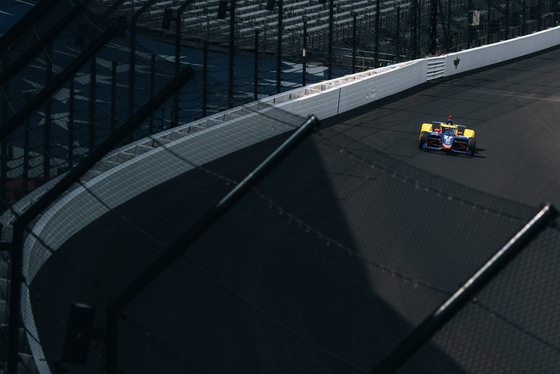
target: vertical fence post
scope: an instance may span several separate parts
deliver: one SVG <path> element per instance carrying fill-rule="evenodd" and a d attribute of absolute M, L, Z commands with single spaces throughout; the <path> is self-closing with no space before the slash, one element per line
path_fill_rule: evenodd
<path fill-rule="evenodd" d="M 258 100 L 259 74 L 259 31 L 260 30 L 256 29 L 254 35 L 254 89 L 253 96 L 254 100 Z"/>
<path fill-rule="evenodd" d="M 52 100 L 50 96 L 45 99 L 45 110 L 44 145 L 44 156 L 43 173 L 43 177 L 47 179 L 50 175 L 50 163 L 51 139 L 52 113 Z M 51 83 L 53 74 L 53 65 L 52 61 L 53 55 L 53 48 L 52 43 L 49 43 L 46 48 L 46 87 Z"/>
<path fill-rule="evenodd" d="M 307 47 L 307 19 L 304 15 L 303 20 L 303 36 L 302 65 L 302 86 L 306 86 L 307 82 L 307 52 L 308 54 Z"/>
<path fill-rule="evenodd" d="M 207 98 L 208 94 L 207 90 L 208 74 L 208 53 L 209 41 L 205 39 L 204 43 L 203 58 L 203 73 L 202 102 L 202 116 L 205 117 L 207 116 Z"/>
<path fill-rule="evenodd" d="M 505 38 L 506 40 L 509 39 L 510 20 L 510 0 L 506 0 L 505 20 Z"/>
<path fill-rule="evenodd" d="M 129 69 L 129 111 L 129 118 L 134 113 L 135 99 L 135 76 L 136 54 L 136 18 L 132 17 L 130 29 L 130 46 Z"/>
<path fill-rule="evenodd" d="M 116 118 L 117 112 L 116 114 L 117 96 L 117 62 L 113 60 L 112 64 L 112 68 L 111 91 L 111 116 L 110 125 L 111 133 L 115 131 L 116 127 Z"/>
<path fill-rule="evenodd" d="M 73 165 L 73 161 L 74 155 L 73 153 L 74 149 L 74 129 L 75 123 L 74 119 L 75 113 L 75 75 L 72 75 L 69 81 L 69 103 L 68 126 L 68 159 L 67 164 L 68 170 L 72 169 Z"/>
<path fill-rule="evenodd" d="M 234 73 L 235 51 L 235 12 L 236 0 L 230 0 L 230 24 L 229 47 L 229 79 L 228 102 L 228 107 L 233 109 L 234 105 Z"/>
<path fill-rule="evenodd" d="M 548 13 L 552 13 L 551 19 L 550 22 L 551 22 L 550 27 L 555 27 L 556 25 L 556 7 L 558 6 L 558 2 L 555 0 L 549 0 L 548 9 Z"/>
<path fill-rule="evenodd" d="M 412 54 L 412 59 L 416 59 L 418 55 L 418 7 L 418 0 L 412 0 L 412 6 L 411 13 L 412 11 L 411 24 L 412 28 L 411 32 Z"/>
<path fill-rule="evenodd" d="M 282 75 L 282 52 L 283 48 L 282 44 L 283 22 L 283 0 L 278 0 L 278 19 L 277 42 L 277 59 L 276 82 L 276 93 L 281 93 Z"/>
<path fill-rule="evenodd" d="M 541 31 L 543 27 L 542 22 L 542 0 L 538 0 L 537 3 L 537 23 L 538 27 L 537 31 Z"/>
<path fill-rule="evenodd" d="M 527 30 L 526 17 L 527 19 L 526 12 L 527 12 L 526 5 L 526 0 L 523 0 L 522 11 L 522 35 L 526 35 L 527 34 Z"/>
<path fill-rule="evenodd" d="M 381 11 L 380 8 L 380 4 L 381 0 L 376 0 L 376 5 L 375 26 L 375 39 L 374 44 L 375 42 L 374 51 L 374 68 L 380 67 L 379 66 L 379 43 L 380 37 L 379 39 L 380 29 L 380 15 Z"/>
<path fill-rule="evenodd" d="M 151 58 L 150 79 L 150 99 L 152 99 L 154 95 L 155 91 L 155 86 L 156 64 L 156 58 L 155 54 L 152 54 Z M 150 115 L 148 127 L 148 132 L 151 136 L 154 132 L 154 115 L 152 112 Z"/>
<path fill-rule="evenodd" d="M 177 12 L 175 19 L 175 65 L 175 74 L 178 74 L 180 70 L 181 46 L 181 15 Z M 171 127 L 177 127 L 179 123 L 179 93 L 178 91 L 174 93 L 173 110 L 172 123 Z"/>
<path fill-rule="evenodd" d="M 437 45 L 437 0 L 431 0 L 430 5 L 430 42 L 429 51 L 431 55 L 436 55 Z"/>
<path fill-rule="evenodd" d="M 352 74 L 356 73 L 356 68 L 357 48 L 357 16 L 355 12 L 353 12 L 352 15 Z"/>
<path fill-rule="evenodd" d="M 451 51 L 453 40 L 452 42 L 451 27 L 451 1 L 453 0 L 447 0 L 448 7 L 447 8 L 447 51 L 448 53 Z"/>
<path fill-rule="evenodd" d="M 0 111 L 1 115 L 0 119 L 2 124 L 6 123 L 9 113 L 9 104 L 7 99 L 9 91 L 9 81 L 8 81 L 1 85 L 0 98 Z M 2 156 L 0 167 L 0 198 L 6 199 L 7 189 L 7 163 Z M 3 70 L 7 69 L 9 65 L 9 61 L 6 57 L 2 62 L 3 66 Z M 28 97 L 29 93 L 26 94 Z"/>
<path fill-rule="evenodd" d="M 491 12 L 492 8 L 492 0 L 488 0 L 487 15 L 487 43 L 491 43 L 492 41 L 492 32 L 491 28 L 492 16 Z"/>
<path fill-rule="evenodd" d="M 0 174 L 1 182 L 1 198 L 7 200 L 8 188 L 8 153 L 9 155 L 8 148 L 8 143 L 7 139 L 2 139 L 0 146 L 0 166 L 1 170 Z"/>
<path fill-rule="evenodd" d="M 22 178 L 24 191 L 28 189 L 29 176 L 30 162 L 30 131 L 31 133 L 30 126 L 30 122 L 28 117 L 25 121 L 23 152 L 24 150 L 23 163 L 23 174 Z M 30 98 L 30 93 L 26 91 L 26 102 L 29 102 Z"/>
<path fill-rule="evenodd" d="M 399 62 L 400 46 L 400 23 L 401 7 L 397 5 L 396 26 L 396 30 L 395 51 L 395 62 L 397 63 Z"/>
<path fill-rule="evenodd" d="M 467 27 L 467 49 L 471 48 L 472 36 L 472 31 L 473 27 L 471 24 L 471 18 L 473 14 L 473 0 L 469 0 L 468 3 L 468 8 Z"/>
<path fill-rule="evenodd" d="M 95 147 L 95 138 L 96 128 L 95 130 L 96 122 L 96 75 L 96 55 L 93 55 L 91 60 L 90 71 L 90 102 L 89 125 L 89 147 L 90 153 Z"/>
<path fill-rule="evenodd" d="M 328 69 L 328 80 L 332 79 L 333 73 L 333 44 L 334 22 L 334 0 L 329 0 L 329 20 L 328 43 L 328 63 L 327 61 Z"/>
<path fill-rule="evenodd" d="M 23 261 L 23 231 L 25 227 L 19 219 L 13 223 L 13 231 L 12 246 L 10 254 L 11 263 L 10 276 L 10 287 L 8 325 L 8 343 L 7 374 L 18 374 L 18 369 L 19 355 L 18 351 L 19 345 L 19 331 L 22 324 L 20 311 L 21 301 L 21 290 L 23 279 L 22 273 Z"/>

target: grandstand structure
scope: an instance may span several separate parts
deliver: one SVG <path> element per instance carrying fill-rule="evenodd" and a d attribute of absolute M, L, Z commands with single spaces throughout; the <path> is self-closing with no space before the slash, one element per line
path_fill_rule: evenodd
<path fill-rule="evenodd" d="M 330 35 L 336 47 L 350 55 L 353 41 L 357 42 L 358 54 L 373 61 L 374 49 L 380 49 L 382 64 L 431 54 L 455 51 L 533 32 L 557 24 L 558 5 L 555 1 L 510 1 L 495 3 L 479 0 L 457 2 L 436 0 L 426 1 L 393 0 L 387 1 L 362 0 L 357 2 L 349 0 L 276 0 L 255 2 L 250 0 L 224 1 L 168 1 L 155 3 L 137 19 L 152 36 L 170 40 L 177 23 L 170 20 L 179 21 L 185 42 L 201 48 L 205 39 L 223 48 L 231 31 L 229 19 L 223 15 L 235 2 L 235 42 L 241 50 L 254 48 L 255 30 L 260 32 L 261 53 L 273 55 L 278 53 L 277 42 L 279 35 L 284 46 L 282 58 L 297 61 L 301 60 L 303 39 L 307 39 L 307 51 L 326 64 L 327 43 Z M 119 14 L 129 16 L 145 5 L 148 1 L 126 1 L 118 9 Z M 372 61 L 362 64 L 363 68 L 375 67 Z M 115 6 L 112 1 L 103 1 L 104 6 Z M 339 60 L 339 64 L 349 66 L 351 62 Z M 304 24 L 306 32 L 303 36 Z"/>
<path fill-rule="evenodd" d="M 1 227 L 2 257 L 0 272 L 1 347 L 9 347 L 3 343 L 17 341 L 17 352 L 1 350 L 1 363 L 16 362 L 21 372 L 35 372 L 19 318 L 20 276 L 21 259 L 13 239 L 22 240 L 26 227 L 42 212 L 39 208 L 28 210 L 44 197 L 45 187 L 53 187 L 73 171 L 80 172 L 80 183 L 85 183 L 115 165 L 109 160 L 84 169 L 83 165 L 100 160 L 104 144 L 119 139 L 119 146 L 169 128 L 311 82 L 307 68 L 321 66 L 326 68 L 314 78 L 320 80 L 399 61 L 466 48 L 522 35 L 557 24 L 557 2 L 530 0 L 494 4 L 490 1 L 476 0 L 470 2 L 389 0 L 385 1 L 318 0 L 234 1 L 205 0 L 197 1 L 96 1 L 43 0 L 0 39 L 0 212 L 11 211 L 18 201 L 26 200 L 15 216 L 26 215 L 17 232 L 11 227 Z M 155 52 L 153 40 L 168 44 L 170 53 Z M 227 65 L 228 70 L 207 71 L 212 62 L 216 65 Z M 208 52 L 224 55 L 208 63 Z M 243 71 L 239 58 L 232 55 L 249 57 Z M 7 364 L 0 368 L 14 373 L 14 366 Z M 126 138 L 120 139 L 119 129 L 127 129 Z M 135 127 L 126 127 L 135 119 Z M 144 152 L 140 146 L 134 152 Z"/>

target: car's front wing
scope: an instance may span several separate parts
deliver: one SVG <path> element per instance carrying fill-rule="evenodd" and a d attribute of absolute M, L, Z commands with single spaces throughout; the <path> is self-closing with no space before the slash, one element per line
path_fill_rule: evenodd
<path fill-rule="evenodd" d="M 468 154 L 467 143 L 468 139 L 459 138 L 455 140 L 451 148 L 443 148 L 440 136 L 430 136 L 427 143 L 422 146 L 422 149 L 427 150 L 439 150 L 448 152 L 452 152 L 462 154 Z"/>

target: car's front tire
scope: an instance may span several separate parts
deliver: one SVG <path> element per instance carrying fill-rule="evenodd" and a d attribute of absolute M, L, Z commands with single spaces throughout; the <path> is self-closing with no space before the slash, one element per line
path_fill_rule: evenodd
<path fill-rule="evenodd" d="M 423 131 L 422 133 L 421 131 L 419 142 L 419 149 L 423 149 L 423 147 L 428 141 L 429 136 L 429 132 Z"/>
<path fill-rule="evenodd" d="M 467 151 L 469 156 L 472 157 L 473 157 L 476 151 L 476 139 L 474 138 L 469 138 L 467 144 Z"/>

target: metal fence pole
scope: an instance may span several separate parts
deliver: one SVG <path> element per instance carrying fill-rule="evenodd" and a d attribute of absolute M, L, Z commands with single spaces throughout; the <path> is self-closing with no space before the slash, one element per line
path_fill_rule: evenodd
<path fill-rule="evenodd" d="M 111 116 L 110 125 L 111 133 L 115 131 L 116 125 L 116 118 L 117 110 L 116 112 L 117 104 L 117 62 L 113 60 L 112 64 L 112 68 L 111 89 Z"/>
<path fill-rule="evenodd" d="M 506 0 L 505 20 L 505 39 L 509 39 L 510 20 L 510 0 Z"/>
<path fill-rule="evenodd" d="M 303 19 L 303 44 L 302 59 L 303 57 L 302 66 L 302 86 L 306 86 L 307 78 L 307 52 L 308 54 L 307 47 L 307 20 L 305 16 Z"/>
<path fill-rule="evenodd" d="M 181 46 L 181 15 L 177 11 L 175 19 L 175 74 L 178 74 L 180 70 Z M 179 122 L 179 94 L 177 91 L 174 95 L 173 107 L 172 124 L 171 126 L 174 127 L 178 126 Z"/>
<path fill-rule="evenodd" d="M 429 316 L 419 325 L 388 355 L 370 372 L 374 374 L 393 373 L 403 364 L 454 316 L 458 313 L 465 304 L 493 278 L 545 228 L 550 222 L 558 216 L 558 212 L 551 204 L 547 204 L 511 239 L 461 287 L 443 304 Z"/>
<path fill-rule="evenodd" d="M 23 183 L 23 188 L 25 192 L 28 188 L 29 175 L 30 165 L 30 151 L 31 153 L 30 144 L 30 139 L 31 135 L 30 124 L 29 118 L 27 118 L 25 122 L 24 129 L 24 141 L 23 148 L 24 152 L 23 161 L 23 177 L 22 175 Z M 30 94 L 28 91 L 26 94 L 26 102 L 29 102 L 30 98 Z"/>
<path fill-rule="evenodd" d="M 491 43 L 492 41 L 492 32 L 491 28 L 492 18 L 492 14 L 491 9 L 492 11 L 492 0 L 488 0 L 487 15 L 487 43 Z"/>
<path fill-rule="evenodd" d="M 542 21 L 542 0 L 538 0 L 537 5 L 537 19 L 538 31 L 542 30 L 543 26 Z"/>
<path fill-rule="evenodd" d="M 49 178 L 50 174 L 50 162 L 51 140 L 52 114 L 52 100 L 50 96 L 45 99 L 45 122 L 43 132 L 44 142 L 43 175 L 45 179 Z M 53 47 L 51 43 L 49 43 L 46 48 L 46 87 L 51 83 L 53 74 L 53 65 L 52 61 L 53 51 Z"/>
<path fill-rule="evenodd" d="M 319 120 L 314 116 L 312 116 L 299 128 L 277 149 L 230 192 L 213 207 L 211 208 L 173 243 L 141 274 L 120 292 L 109 304 L 107 308 L 107 350 L 106 355 L 107 359 L 106 366 L 108 374 L 115 374 L 120 373 L 118 362 L 118 346 L 119 320 L 122 309 L 131 301 L 179 256 L 183 253 L 196 241 L 219 219 L 237 203 L 242 197 L 292 150 L 301 142 L 319 125 Z"/>
<path fill-rule="evenodd" d="M 95 135 L 96 131 L 95 127 L 96 123 L 96 79 L 97 75 L 96 72 L 96 68 L 97 62 L 96 55 L 93 55 L 90 64 L 90 96 L 89 129 L 89 148 L 90 150 L 95 148 Z"/>
<path fill-rule="evenodd" d="M 204 43 L 203 58 L 203 73 L 202 102 L 202 116 L 206 118 L 207 112 L 207 99 L 208 93 L 207 89 L 208 75 L 208 55 L 209 41 L 205 39 Z"/>
<path fill-rule="evenodd" d="M 356 73 L 357 48 L 357 16 L 355 12 L 353 12 L 352 35 L 352 74 Z"/>
<path fill-rule="evenodd" d="M 254 89 L 253 96 L 254 100 L 258 100 L 259 74 L 259 30 L 255 30 L 254 37 Z"/>
<path fill-rule="evenodd" d="M 526 35 L 527 33 L 527 25 L 526 21 L 527 17 L 526 12 L 527 12 L 526 5 L 526 0 L 523 0 L 522 11 L 522 35 Z"/>
<path fill-rule="evenodd" d="M 430 39 L 429 52 L 432 56 L 436 54 L 437 46 L 437 0 L 431 0 L 430 7 Z"/>
<path fill-rule="evenodd" d="M 75 123 L 74 119 L 75 111 L 75 76 L 73 75 L 69 81 L 69 103 L 68 126 L 68 157 L 67 166 L 69 170 L 73 167 L 74 149 L 74 129 Z M 29 150 L 25 150 L 25 154 L 27 154 Z"/>
<path fill-rule="evenodd" d="M 396 24 L 396 30 L 395 51 L 395 62 L 397 63 L 399 62 L 400 46 L 400 23 L 401 7 L 399 6 L 397 7 Z"/>
<path fill-rule="evenodd" d="M 283 0 L 278 0 L 278 18 L 277 41 L 277 59 L 276 82 L 276 93 L 281 93 L 282 75 L 282 44 L 283 22 Z"/>
<path fill-rule="evenodd" d="M 2 124 L 6 123 L 9 113 L 9 104 L 8 100 L 9 86 L 9 82 L 6 82 L 6 84 L 2 85 L 0 89 L 0 119 Z M 0 162 L 0 198 L 6 199 L 7 189 L 7 161 L 3 156 Z M 3 70 L 8 67 L 9 63 L 9 59 L 5 58 L 2 62 L 2 66 Z M 2 151 L 6 148 L 2 145 Z M 3 139 L 3 143 L 7 143 Z M 29 93 L 27 93 L 28 98 Z"/>
<path fill-rule="evenodd" d="M 150 79 L 150 99 L 152 99 L 155 93 L 155 89 L 156 69 L 156 55 L 152 54 L 151 58 Z M 148 132 L 150 135 L 154 133 L 154 115 L 152 112 L 150 115 L 148 127 Z"/>
<path fill-rule="evenodd" d="M 375 24 L 374 55 L 374 68 L 380 67 L 379 66 L 379 43 L 380 37 L 379 39 L 380 29 L 380 4 L 381 0 L 376 0 L 376 7 Z"/>
<path fill-rule="evenodd" d="M 418 15 L 419 11 L 418 0 L 412 0 L 412 7 L 411 12 L 412 10 L 411 25 L 412 29 L 411 30 L 412 54 L 412 59 L 416 59 L 419 53 L 418 48 Z"/>
<path fill-rule="evenodd" d="M 136 54 L 136 19 L 134 16 L 131 21 L 130 30 L 130 46 L 129 69 L 129 106 L 128 111 L 130 117 L 134 113 L 135 99 L 135 76 Z"/>
<path fill-rule="evenodd" d="M 328 80 L 332 79 L 333 73 L 333 44 L 334 22 L 334 0 L 329 0 L 329 21 L 328 44 L 328 54 L 327 58 L 328 74 Z"/>
<path fill-rule="evenodd" d="M 229 47 L 229 79 L 228 102 L 228 107 L 233 109 L 234 103 L 234 74 L 235 52 L 235 12 L 236 0 L 231 0 L 230 9 L 230 24 Z"/>

